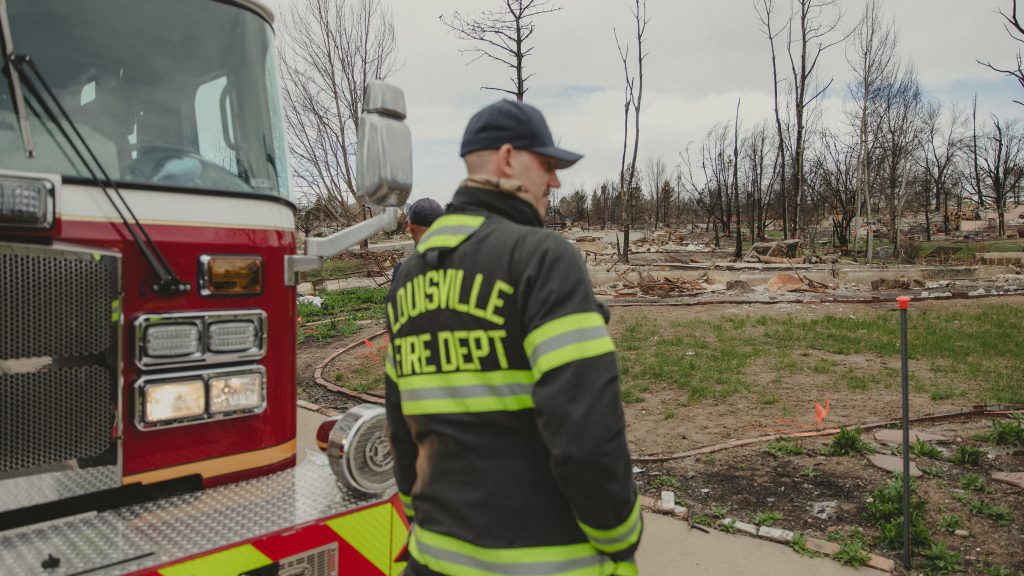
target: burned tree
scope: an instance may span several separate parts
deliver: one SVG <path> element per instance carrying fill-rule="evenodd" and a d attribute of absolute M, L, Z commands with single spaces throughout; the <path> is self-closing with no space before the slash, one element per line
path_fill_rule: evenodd
<path fill-rule="evenodd" d="M 777 143 L 777 159 L 779 170 L 779 182 L 783 235 L 784 240 L 789 238 L 788 202 L 786 160 L 786 141 L 782 118 L 783 111 L 780 107 L 779 90 L 780 79 L 779 79 L 775 41 L 776 37 L 785 30 L 787 26 L 782 26 L 775 30 L 772 25 L 772 15 L 774 8 L 774 0 L 760 0 L 753 5 L 763 26 L 763 31 L 770 43 L 773 84 L 773 106 Z"/>
<path fill-rule="evenodd" d="M 650 187 L 653 211 L 653 223 L 655 228 L 668 219 L 664 215 L 664 185 L 667 184 L 666 175 L 668 169 L 664 161 L 660 158 L 652 158 L 647 161 L 646 174 L 647 180 Z"/>
<path fill-rule="evenodd" d="M 838 242 L 841 254 L 845 254 L 849 248 L 851 227 L 855 218 L 858 192 L 856 184 L 858 178 L 857 155 L 858 146 L 847 143 L 834 131 L 824 130 L 821 136 L 821 143 L 818 154 L 813 160 L 812 169 L 816 183 L 816 199 L 823 204 L 828 206 L 832 211 L 833 238 Z"/>
<path fill-rule="evenodd" d="M 793 83 L 794 124 L 793 175 L 793 199 L 791 235 L 795 236 L 800 226 L 801 212 L 806 197 L 805 164 L 806 136 L 810 109 L 832 84 L 831 78 L 821 89 L 816 83 L 818 60 L 826 50 L 844 41 L 846 37 L 833 39 L 834 32 L 838 29 L 841 16 L 837 0 L 795 0 L 796 13 L 790 21 L 788 34 L 790 45 L 788 53 Z M 796 45 L 798 54 L 794 56 L 793 45 Z M 830 16 L 825 13 L 833 11 L 834 15 Z"/>
<path fill-rule="evenodd" d="M 1010 37 L 1017 42 L 1024 44 L 1024 28 L 1017 14 L 1017 0 L 1012 0 L 1011 11 L 1009 15 L 1000 10 L 998 12 L 1001 17 L 1005 20 L 1004 27 Z M 1018 49 L 1016 56 L 1016 67 L 1003 69 L 996 67 L 990 63 L 978 61 L 978 63 L 992 70 L 1013 78 L 1024 88 L 1024 59 Z M 1024 106 L 1024 102 L 1017 100 L 1013 101 Z"/>
<path fill-rule="evenodd" d="M 752 241 L 765 239 L 769 210 L 774 197 L 772 193 L 782 167 L 778 159 L 778 150 L 771 141 L 770 130 L 767 121 L 752 130 L 745 139 L 744 148 L 744 162 L 747 171 L 749 230 Z"/>
<path fill-rule="evenodd" d="M 926 239 L 931 240 L 931 223 L 929 215 L 932 204 L 930 200 L 934 199 L 934 209 L 942 212 L 943 234 L 951 234 L 949 214 L 950 210 L 949 201 L 957 160 L 962 151 L 964 140 L 962 132 L 964 116 L 960 110 L 951 109 L 947 115 L 940 103 L 932 102 L 927 105 L 924 112 L 924 142 L 923 167 L 931 194 L 927 195 L 924 204 L 927 230 Z"/>
<path fill-rule="evenodd" d="M 396 36 L 391 14 L 379 0 L 303 0 L 294 4 L 281 25 L 286 41 L 281 52 L 283 105 L 287 125 L 292 172 L 299 190 L 308 202 L 317 204 L 321 213 L 332 213 L 336 224 L 346 225 L 361 218 L 362 206 L 351 207 L 356 196 L 355 148 L 365 86 L 369 81 L 388 78 L 396 69 Z"/>
<path fill-rule="evenodd" d="M 895 81 L 898 67 L 896 52 L 898 37 L 893 24 L 884 22 L 878 0 L 869 0 L 851 38 L 846 57 L 855 77 L 849 88 L 849 94 L 853 103 L 852 122 L 857 128 L 859 137 L 857 156 L 858 170 L 856 212 L 854 224 L 854 243 L 860 223 L 862 210 L 866 208 L 867 227 L 867 262 L 871 262 L 873 250 L 873 225 L 872 216 L 873 198 L 871 186 L 872 163 L 877 147 L 875 142 L 880 121 L 878 110 L 884 97 L 887 87 Z"/>
<path fill-rule="evenodd" d="M 552 5 L 549 0 L 502 0 L 500 9 L 486 10 L 474 17 L 467 17 L 457 11 L 446 17 L 441 15 L 439 20 L 461 39 L 472 42 L 475 46 L 461 52 L 475 55 L 471 62 L 484 58 L 497 62 L 511 69 L 513 75 L 510 79 L 514 89 L 486 86 L 481 89 L 503 92 L 515 96 L 517 101 L 523 101 L 527 88 L 526 83 L 534 74 L 525 74 L 525 61 L 534 51 L 528 43 L 535 30 L 534 17 L 560 10 L 560 6 Z"/>
<path fill-rule="evenodd" d="M 992 119 L 992 131 L 984 137 L 979 150 L 982 176 L 986 185 L 988 198 L 996 209 L 998 216 L 998 232 L 1000 236 L 1006 236 L 1005 211 L 1009 195 L 1019 187 L 1024 177 L 1024 131 L 1018 121 L 1003 121 L 993 114 Z"/>
<path fill-rule="evenodd" d="M 894 246 L 899 245 L 899 224 L 909 196 L 908 182 L 911 176 L 911 167 L 918 162 L 922 148 L 923 123 L 922 118 L 923 94 L 914 69 L 908 66 L 896 81 L 886 87 L 881 106 L 881 121 L 879 144 L 882 157 L 880 163 L 881 180 L 880 195 L 886 210 L 890 239 Z"/>
<path fill-rule="evenodd" d="M 634 0 L 634 5 L 631 9 L 635 24 L 636 54 L 636 75 L 632 75 L 629 57 L 629 43 L 623 46 L 615 30 L 615 37 L 625 74 L 624 129 L 623 145 L 619 179 L 619 192 L 622 199 L 622 216 L 623 244 L 620 261 L 629 263 L 630 226 L 633 215 L 631 198 L 636 178 L 636 167 L 640 130 L 639 122 L 643 92 L 643 62 L 647 55 L 644 52 L 644 39 L 646 27 L 650 20 L 646 15 L 646 1 Z M 627 165 L 626 160 L 629 150 L 630 125 L 629 120 L 631 111 L 634 119 L 633 128 L 632 161 Z"/>
<path fill-rule="evenodd" d="M 585 221 L 589 223 L 590 217 L 587 193 L 581 188 L 575 188 L 569 195 L 562 197 L 558 203 L 558 210 L 562 216 L 574 223 Z"/>

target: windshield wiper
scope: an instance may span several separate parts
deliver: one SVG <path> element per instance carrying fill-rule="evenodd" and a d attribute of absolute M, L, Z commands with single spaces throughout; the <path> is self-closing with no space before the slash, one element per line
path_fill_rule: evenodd
<path fill-rule="evenodd" d="M 191 291 L 191 285 L 178 278 L 99 160 L 35 64 L 29 56 L 13 54 L 7 59 L 10 76 L 19 76 L 25 88 L 42 110 L 42 115 L 32 108 L 40 118 L 44 115 L 58 130 L 94 181 L 102 190 L 146 260 L 159 279 L 152 287 L 154 293 L 172 295 Z M 77 138 L 77 143 L 67 131 L 61 121 L 61 116 Z M 87 161 L 83 148 L 93 163 Z M 36 81 L 42 86 L 42 93 L 36 85 Z M 55 107 L 60 113 L 60 118 L 54 111 Z M 31 71 L 32 77 L 25 71 Z M 102 180 L 96 171 L 102 174 Z"/>
<path fill-rule="evenodd" d="M 26 112 L 19 74 L 14 70 L 12 63 L 14 56 L 13 42 L 7 10 L 6 0 L 0 0 L 0 46 L 2 52 L 4 67 L 10 83 L 13 103 L 18 120 L 26 156 L 30 158 L 34 156 L 34 149 Z"/>

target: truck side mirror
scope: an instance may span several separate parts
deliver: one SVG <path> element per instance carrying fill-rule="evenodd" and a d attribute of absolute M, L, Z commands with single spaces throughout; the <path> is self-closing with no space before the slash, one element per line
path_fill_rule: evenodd
<path fill-rule="evenodd" d="M 406 116 L 404 93 L 400 88 L 381 81 L 369 81 L 366 87 L 363 103 L 363 111 L 358 128 L 357 159 L 357 194 L 368 204 L 389 207 L 400 207 L 404 205 L 412 189 L 412 147 L 410 129 L 402 122 Z"/>

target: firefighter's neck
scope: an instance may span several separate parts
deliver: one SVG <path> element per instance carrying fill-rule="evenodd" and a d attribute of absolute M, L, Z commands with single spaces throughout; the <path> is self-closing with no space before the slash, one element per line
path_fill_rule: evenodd
<path fill-rule="evenodd" d="M 491 190 L 509 194 L 517 197 L 531 205 L 538 213 L 542 221 L 545 215 L 535 204 L 532 198 L 526 191 L 521 182 L 515 179 L 507 178 L 502 178 L 485 174 L 470 174 L 460 185 Z"/>

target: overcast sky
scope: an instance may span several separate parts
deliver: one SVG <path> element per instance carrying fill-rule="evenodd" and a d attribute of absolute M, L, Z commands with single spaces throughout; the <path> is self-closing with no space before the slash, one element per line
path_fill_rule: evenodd
<path fill-rule="evenodd" d="M 689 143 L 697 143 L 714 123 L 731 121 L 741 98 L 741 122 L 748 127 L 772 115 L 770 52 L 751 0 L 648 0 L 644 79 L 639 166 L 659 157 L 672 168 Z M 579 185 L 588 190 L 617 174 L 622 148 L 624 74 L 612 30 L 617 28 L 621 39 L 633 33 L 632 0 L 561 0 L 562 11 L 537 17 L 533 55 L 525 61 L 530 78 L 526 101 L 542 109 L 560 146 L 584 154 L 584 160 L 560 174 L 564 193 Z M 462 133 L 471 113 L 505 95 L 479 89 L 480 85 L 511 87 L 509 70 L 496 63 L 459 53 L 471 45 L 454 37 L 437 17 L 458 10 L 467 15 L 500 6 L 499 0 L 390 1 L 397 32 L 400 70 L 389 80 L 404 89 L 414 144 L 414 187 L 411 200 L 426 196 L 447 203 L 465 170 L 458 153 Z M 979 114 L 993 112 L 1005 118 L 1020 117 L 1024 109 L 1011 100 L 1024 98 L 1024 90 L 1014 81 L 977 64 L 977 59 L 1007 68 L 1013 65 L 1017 47 L 1004 31 L 996 9 L 1009 10 L 1010 0 L 888 0 L 882 4 L 900 32 L 899 55 L 915 64 L 927 97 L 968 107 L 975 92 L 979 98 Z M 843 45 L 828 51 L 819 64 L 821 81 L 834 80 L 822 103 L 825 123 L 839 120 L 850 76 Z M 860 0 L 839 0 L 845 13 L 841 25 L 844 32 L 854 25 L 865 4 Z M 270 0 L 266 3 L 278 13 L 293 0 Z M 785 0 L 775 0 L 789 16 Z"/>

